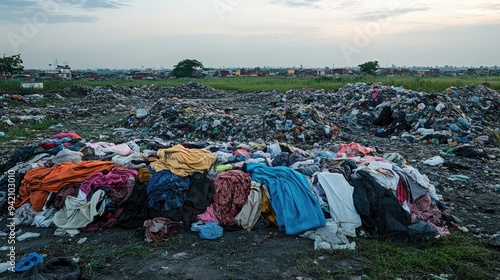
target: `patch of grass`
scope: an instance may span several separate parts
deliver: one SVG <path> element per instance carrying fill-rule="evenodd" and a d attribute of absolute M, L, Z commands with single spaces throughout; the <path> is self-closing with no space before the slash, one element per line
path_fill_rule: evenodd
<path fill-rule="evenodd" d="M 485 82 L 490 83 L 497 91 L 500 87 L 500 76 L 487 76 L 489 77 L 475 76 L 445 77 L 403 77 L 371 76 L 340 76 L 338 77 L 297 78 L 289 77 L 242 77 L 220 78 L 192 79 L 185 78 L 179 79 L 166 79 L 153 81 L 137 80 L 130 81 L 128 80 L 96 81 L 84 82 L 80 81 L 44 82 L 44 90 L 28 89 L 20 89 L 19 84 L 15 82 L 5 81 L 0 81 L 0 92 L 17 92 L 21 94 L 41 93 L 52 91 L 62 91 L 76 84 L 83 84 L 91 86 L 107 86 L 111 85 L 122 86 L 132 86 L 149 85 L 153 84 L 159 86 L 176 86 L 186 82 L 198 82 L 219 89 L 236 92 L 275 91 L 284 92 L 293 89 L 310 88 L 315 89 L 336 90 L 344 86 L 349 83 L 355 83 L 360 82 L 369 83 L 380 82 L 387 85 L 397 87 L 401 86 L 407 89 L 432 93 L 439 93 L 445 91 L 447 87 L 455 86 L 457 87 L 472 84 L 481 84 Z"/>
<path fill-rule="evenodd" d="M 0 137 L 0 143 L 4 143 L 13 140 L 33 138 L 34 137 L 48 129 L 51 126 L 57 123 L 57 121 L 49 119 L 45 119 L 40 121 L 35 120 L 19 121 L 13 118 L 14 126 L 10 126 L 3 122 L 0 123 L 0 131 L 5 133 L 6 136 Z"/>
<path fill-rule="evenodd" d="M 459 232 L 454 232 L 451 236 L 427 242 L 415 244 L 357 238 L 356 240 L 357 246 L 355 251 L 316 251 L 287 256 L 288 261 L 294 264 L 299 271 L 307 276 L 317 279 L 347 279 L 350 274 L 365 275 L 371 279 L 429 279 L 434 275 L 447 274 L 449 279 L 496 279 L 500 268 L 500 252 L 488 249 L 485 241 L 480 241 Z"/>

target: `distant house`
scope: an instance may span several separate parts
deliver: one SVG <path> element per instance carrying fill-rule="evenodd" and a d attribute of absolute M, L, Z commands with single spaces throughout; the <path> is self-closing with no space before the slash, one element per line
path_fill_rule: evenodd
<path fill-rule="evenodd" d="M 91 81 L 99 80 L 99 74 L 95 72 L 85 72 L 80 75 L 80 77 L 82 80 Z"/>
<path fill-rule="evenodd" d="M 132 78 L 138 80 L 138 79 L 143 80 L 150 80 L 155 78 L 153 77 L 157 74 L 153 71 L 137 71 L 139 72 L 135 72 L 132 74 Z"/>
<path fill-rule="evenodd" d="M 336 68 L 332 70 L 332 74 L 335 75 L 349 75 L 350 73 L 351 72 L 347 69 L 343 68 Z"/>
<path fill-rule="evenodd" d="M 218 76 L 225 77 L 230 76 L 231 72 L 227 70 L 221 70 L 219 71 L 218 72 Z"/>

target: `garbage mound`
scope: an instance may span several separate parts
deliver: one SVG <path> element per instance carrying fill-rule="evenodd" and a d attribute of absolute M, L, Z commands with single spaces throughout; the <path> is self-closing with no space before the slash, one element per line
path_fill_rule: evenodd
<path fill-rule="evenodd" d="M 359 134 L 381 137 L 400 137 L 412 142 L 419 141 L 426 141 L 434 143 L 454 143 L 459 144 L 476 141 L 487 141 L 494 142 L 498 133 L 498 118 L 500 107 L 500 96 L 498 92 L 484 86 L 470 85 L 462 87 L 452 87 L 439 94 L 429 94 L 381 84 L 356 83 L 346 85 L 337 91 L 313 90 L 309 89 L 291 90 L 284 93 L 242 93 L 234 94 L 233 99 L 223 99 L 197 101 L 176 96 L 170 98 L 161 91 L 157 95 L 166 96 L 153 100 L 150 108 L 144 108 L 149 114 L 131 115 L 127 118 L 126 125 L 130 128 L 137 128 L 144 136 L 155 135 L 169 139 L 181 139 L 188 141 L 203 139 L 222 141 L 232 139 L 244 142 L 254 139 L 268 140 L 283 140 L 296 145 L 315 145 L 337 140 L 355 140 Z M 188 83 L 177 87 L 183 89 L 187 87 L 192 96 L 210 96 L 214 92 L 209 88 Z M 234 108 L 248 103 L 256 113 L 246 110 L 240 112 Z M 195 93 L 197 89 L 209 91 Z"/>

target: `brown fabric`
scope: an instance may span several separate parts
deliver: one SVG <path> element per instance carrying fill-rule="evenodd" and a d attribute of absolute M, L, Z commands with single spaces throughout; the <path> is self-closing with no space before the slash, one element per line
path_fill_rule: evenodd
<path fill-rule="evenodd" d="M 80 186 L 80 183 L 74 183 L 66 185 L 54 196 L 53 205 L 56 209 L 60 209 L 64 207 L 65 201 L 68 196 L 78 197 L 79 190 Z"/>
<path fill-rule="evenodd" d="M 240 170 L 230 170 L 221 173 L 215 177 L 214 181 L 215 189 L 215 193 L 213 199 L 213 209 L 221 225 L 235 225 L 235 217 L 241 210 L 241 209 L 246 202 L 250 193 L 251 175 Z"/>
<path fill-rule="evenodd" d="M 143 168 L 138 169 L 137 181 L 145 185 L 148 185 L 149 180 L 152 176 L 152 175 L 148 168 L 143 167 Z"/>
<path fill-rule="evenodd" d="M 179 144 L 167 149 L 162 149 L 158 150 L 157 155 L 159 156 L 159 160 L 151 163 L 150 166 L 157 172 L 167 169 L 179 177 L 185 177 L 190 175 L 195 172 L 203 172 L 209 170 L 211 166 L 216 160 L 210 151 L 201 149 L 188 149 Z"/>
<path fill-rule="evenodd" d="M 78 163 L 59 163 L 50 168 L 46 167 L 41 167 L 33 169 L 27 172 L 20 186 L 19 191 L 20 199 L 16 198 L 15 207 L 18 207 L 28 202 L 32 204 L 34 210 L 38 212 L 41 211 L 45 203 L 50 192 L 57 193 L 64 186 L 71 183 L 80 183 L 84 181 L 95 173 L 104 170 L 110 170 L 116 165 L 112 162 L 98 161 L 83 161 Z"/>
<path fill-rule="evenodd" d="M 155 217 L 157 218 L 150 219 L 145 221 L 143 226 L 145 230 L 145 242 L 153 242 L 158 243 L 166 241 L 170 237 L 174 235 L 179 231 L 181 224 L 180 222 L 175 222 L 169 219 L 161 217 Z"/>

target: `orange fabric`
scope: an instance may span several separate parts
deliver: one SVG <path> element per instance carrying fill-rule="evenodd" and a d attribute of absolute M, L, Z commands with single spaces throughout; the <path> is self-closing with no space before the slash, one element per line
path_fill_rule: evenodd
<path fill-rule="evenodd" d="M 45 203 L 50 192 L 57 193 L 64 186 L 73 183 L 80 183 L 84 181 L 92 175 L 100 171 L 107 170 L 111 170 L 115 165 L 115 163 L 103 161 L 84 161 L 77 163 L 59 163 L 50 168 L 46 167 L 41 167 L 30 170 L 26 174 L 20 185 L 19 192 L 21 199 L 16 199 L 14 207 L 18 207 L 28 202 L 32 204 L 34 210 L 38 212 L 41 211 Z"/>

